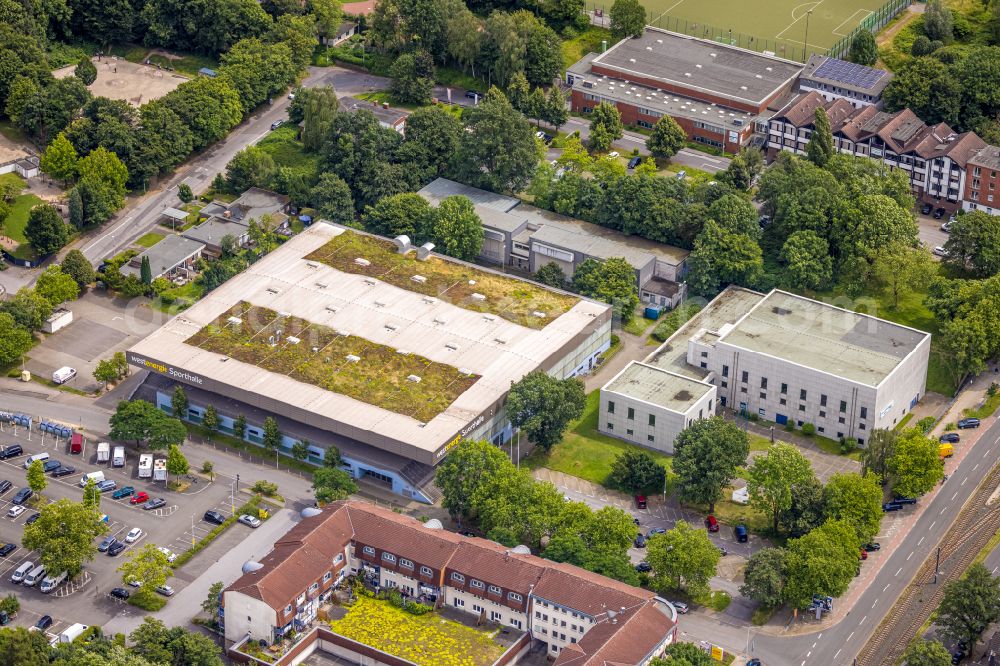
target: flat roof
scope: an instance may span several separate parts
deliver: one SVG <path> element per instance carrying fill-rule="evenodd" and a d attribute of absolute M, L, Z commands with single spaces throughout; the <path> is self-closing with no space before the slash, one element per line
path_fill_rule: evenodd
<path fill-rule="evenodd" d="M 135 258 L 139 259 L 144 256 L 148 257 L 152 274 L 155 278 L 171 270 L 186 260 L 204 249 L 205 244 L 177 235 L 169 234 Z M 140 266 L 134 266 L 130 262 L 121 268 L 121 272 L 126 275 L 140 275 L 141 271 Z"/>
<path fill-rule="evenodd" d="M 185 220 L 189 214 L 185 211 L 181 210 L 172 207 L 168 207 L 162 211 L 161 215 L 179 221 Z"/>
<path fill-rule="evenodd" d="M 683 414 L 712 390 L 713 386 L 689 377 L 674 373 L 655 366 L 633 361 L 605 386 L 602 390 L 618 393 L 659 406 L 671 411 Z"/>
<path fill-rule="evenodd" d="M 305 258 L 349 230 L 318 221 L 206 296 L 130 349 L 130 362 L 252 404 L 271 404 L 293 419 L 297 413 L 309 421 L 371 445 L 432 464 L 452 439 L 482 422 L 482 415 L 496 405 L 509 389 L 512 382 L 569 352 L 610 316 L 610 305 L 574 297 L 572 306 L 537 329 L 424 294 L 417 290 L 397 286 L 363 273 L 344 272 L 322 262 Z M 239 359 L 188 344 L 189 339 L 242 301 L 388 348 L 409 353 L 480 376 L 476 382 L 427 422 L 278 373 Z M 518 279 L 435 255 L 432 259 L 508 280 Z M 414 267 L 424 263 L 413 258 Z"/>
<path fill-rule="evenodd" d="M 930 334 L 884 320 L 774 289 L 738 322 L 721 336 L 719 344 L 726 344 L 768 355 L 809 368 L 874 387 L 887 377 L 908 354 L 916 349 Z"/>
<path fill-rule="evenodd" d="M 486 207 L 502 213 L 506 213 L 521 203 L 517 198 L 487 191 L 444 178 L 437 178 L 419 190 L 419 194 L 432 203 L 437 204 L 444 199 L 451 196 L 460 195 L 468 197 L 477 206 Z"/>
<path fill-rule="evenodd" d="M 642 362 L 646 364 L 694 379 L 701 380 L 707 376 L 707 370 L 687 364 L 688 341 L 700 332 L 709 331 L 719 331 L 724 325 L 735 323 L 761 301 L 765 296 L 760 293 L 731 285 L 718 295 L 681 327 Z"/>
<path fill-rule="evenodd" d="M 647 26 L 641 37 L 624 39 L 593 59 L 591 64 L 606 66 L 624 73 L 698 90 L 732 100 L 759 105 L 799 75 L 803 66 L 791 61 L 743 49 Z"/>
<path fill-rule="evenodd" d="M 204 222 L 183 232 L 181 236 L 204 243 L 208 245 L 219 246 L 226 235 L 231 235 L 237 238 L 248 233 L 248 224 L 240 220 L 229 219 L 214 215 Z"/>

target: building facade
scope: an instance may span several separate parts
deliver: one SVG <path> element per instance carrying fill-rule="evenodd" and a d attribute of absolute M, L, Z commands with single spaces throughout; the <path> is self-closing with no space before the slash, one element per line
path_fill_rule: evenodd
<path fill-rule="evenodd" d="M 828 103 L 842 98 L 858 109 L 870 105 L 880 109 L 882 105 L 882 93 L 893 77 L 890 72 L 818 54 L 813 54 L 800 75 L 798 89 L 803 93 L 814 91 L 821 95 Z"/>

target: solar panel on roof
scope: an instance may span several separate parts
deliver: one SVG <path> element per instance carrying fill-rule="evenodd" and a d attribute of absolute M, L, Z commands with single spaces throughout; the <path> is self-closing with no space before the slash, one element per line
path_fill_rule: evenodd
<path fill-rule="evenodd" d="M 857 64 L 828 57 L 815 71 L 815 76 L 844 83 L 866 89 L 871 88 L 882 78 L 884 71 Z"/>

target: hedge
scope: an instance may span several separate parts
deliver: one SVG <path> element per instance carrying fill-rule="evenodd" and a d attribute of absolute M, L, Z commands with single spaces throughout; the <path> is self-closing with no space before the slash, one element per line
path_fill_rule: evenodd
<path fill-rule="evenodd" d="M 208 533 L 188 550 L 184 553 L 178 556 L 172 566 L 175 569 L 179 568 L 188 562 L 198 553 L 209 545 L 229 527 L 236 522 L 239 516 L 245 513 L 255 513 L 261 501 L 261 495 L 255 495 L 235 513 Z"/>

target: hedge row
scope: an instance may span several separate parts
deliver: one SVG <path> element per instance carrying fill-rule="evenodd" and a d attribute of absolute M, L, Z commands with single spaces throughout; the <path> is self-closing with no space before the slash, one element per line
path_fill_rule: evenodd
<path fill-rule="evenodd" d="M 179 555 L 173 564 L 173 568 L 179 568 L 188 562 L 198 553 L 209 545 L 229 527 L 236 522 L 239 516 L 245 513 L 249 513 L 255 515 L 261 501 L 261 495 L 255 495 L 234 514 L 227 519 L 208 533 L 183 554 Z"/>

